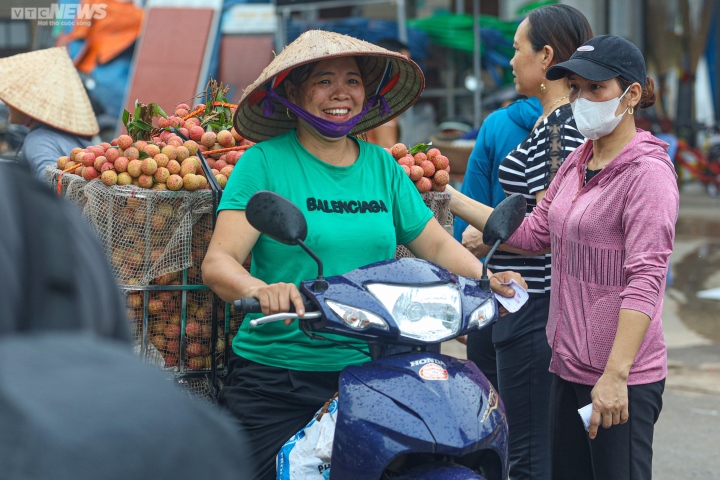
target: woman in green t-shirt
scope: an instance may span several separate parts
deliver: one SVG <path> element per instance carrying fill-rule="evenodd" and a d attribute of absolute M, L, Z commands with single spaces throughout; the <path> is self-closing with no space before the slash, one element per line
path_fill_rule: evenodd
<path fill-rule="evenodd" d="M 326 276 L 337 275 L 368 264 L 393 258 L 396 245 L 405 244 L 414 255 L 445 267 L 457 274 L 480 278 L 483 265 L 442 228 L 425 205 L 410 179 L 384 149 L 348 135 L 363 132 L 399 115 L 419 97 L 425 82 L 417 65 L 401 55 L 348 36 L 313 30 L 304 34 L 283 50 L 244 93 L 234 117 L 235 129 L 249 139 L 260 142 L 243 155 L 227 185 L 220 204 L 216 228 L 202 267 L 204 281 L 226 302 L 245 297 L 258 298 L 264 315 L 288 311 L 293 304 L 300 317 L 305 312 L 297 284 L 317 274 L 316 263 L 296 246 L 284 245 L 261 234 L 246 221 L 245 208 L 250 197 L 259 190 L 270 190 L 285 196 L 302 210 L 308 222 L 307 244 L 323 259 Z M 251 457 L 258 462 L 260 479 L 275 479 L 275 456 L 285 441 L 302 428 L 337 390 L 339 375 L 344 366 L 363 363 L 368 358 L 360 352 L 368 346 L 356 341 L 356 350 L 311 340 L 295 326 L 272 323 L 251 329 L 245 321 L 234 339 L 229 373 L 218 403 L 233 414 L 250 438 Z M 500 284 L 513 278 L 525 285 L 518 274 L 510 272 L 490 278 L 493 289 L 511 297 L 513 290 Z M 241 265 L 251 251 L 253 261 L 249 272 Z"/>

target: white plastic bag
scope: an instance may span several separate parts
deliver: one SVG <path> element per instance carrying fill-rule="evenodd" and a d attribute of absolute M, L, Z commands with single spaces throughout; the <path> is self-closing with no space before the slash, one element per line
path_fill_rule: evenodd
<path fill-rule="evenodd" d="M 284 444 L 277 456 L 277 480 L 329 480 L 330 464 L 337 412 L 337 395 L 318 411 L 315 416 L 307 425 Z"/>

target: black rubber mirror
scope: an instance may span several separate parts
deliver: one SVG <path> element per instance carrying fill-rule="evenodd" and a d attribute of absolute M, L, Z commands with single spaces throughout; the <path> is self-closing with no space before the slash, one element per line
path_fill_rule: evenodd
<path fill-rule="evenodd" d="M 291 202 L 282 196 L 270 191 L 259 191 L 250 198 L 246 207 L 246 217 L 249 223 L 260 232 L 282 243 L 290 245 L 298 245 L 306 239 L 307 233 L 307 223 L 301 211 Z"/>
<path fill-rule="evenodd" d="M 491 214 L 486 223 L 483 233 L 483 242 L 487 245 L 493 245 L 498 241 L 501 243 L 506 241 L 522 223 L 525 217 L 527 206 L 526 199 L 520 194 L 516 193 L 509 196 L 499 203 Z"/>

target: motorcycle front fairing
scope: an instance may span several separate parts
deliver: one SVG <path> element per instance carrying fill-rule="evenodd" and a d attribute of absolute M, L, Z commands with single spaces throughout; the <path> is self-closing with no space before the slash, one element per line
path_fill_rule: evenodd
<path fill-rule="evenodd" d="M 507 423 L 501 401 L 490 383 L 473 363 L 440 354 L 412 353 L 380 359 L 361 366 L 347 367 L 340 376 L 338 413 L 332 457 L 331 479 L 377 480 L 393 459 L 402 455 L 415 453 L 440 455 L 457 459 L 482 450 L 491 450 L 500 458 L 507 458 Z M 507 472 L 503 471 L 503 478 L 507 478 Z"/>
<path fill-rule="evenodd" d="M 477 328 L 471 321 L 471 317 L 482 305 L 489 305 L 490 315 L 486 315 L 485 324 L 495 322 L 496 302 L 492 293 L 482 290 L 475 279 L 458 276 L 439 266 L 427 261 L 415 258 L 399 258 L 367 265 L 344 274 L 326 278 L 327 289 L 316 291 L 316 281 L 304 281 L 301 285 L 301 292 L 314 303 L 323 314 L 321 319 L 305 322 L 309 330 L 338 334 L 370 342 L 379 342 L 406 345 L 426 345 L 436 343 L 465 334 Z M 459 309 L 456 328 L 445 336 L 426 340 L 410 337 L 404 334 L 394 316 L 370 289 L 373 285 L 382 288 L 413 288 L 450 287 L 458 292 Z M 370 325 L 364 328 L 352 328 L 330 307 L 331 302 L 336 302 L 382 318 L 385 326 Z"/>

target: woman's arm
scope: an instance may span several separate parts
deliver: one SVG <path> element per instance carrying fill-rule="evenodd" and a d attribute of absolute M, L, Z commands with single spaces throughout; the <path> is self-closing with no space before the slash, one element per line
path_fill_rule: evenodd
<path fill-rule="evenodd" d="M 620 309 L 618 327 L 608 361 L 603 374 L 595 385 L 591 393 L 593 408 L 590 424 L 589 437 L 595 439 L 600 423 L 605 428 L 609 428 L 613 425 L 626 423 L 629 417 L 627 385 L 629 373 L 650 324 L 650 317 L 638 311 L 625 309 Z"/>
<path fill-rule="evenodd" d="M 446 268 L 455 274 L 475 278 L 482 278 L 482 263 L 443 229 L 436 219 L 432 218 L 420 234 L 406 246 L 415 256 L 437 264 Z M 493 291 L 505 296 L 510 297 L 514 295 L 514 290 L 510 287 L 500 284 L 507 283 L 513 279 L 524 288 L 528 286 L 519 274 L 511 271 L 492 274 L 489 270 L 490 284 Z"/>
<path fill-rule="evenodd" d="M 469 225 L 463 233 L 462 240 L 462 245 L 474 254 L 477 258 L 484 258 L 492 247 L 484 244 L 482 239 L 483 233 L 471 225 Z M 532 252 L 508 246 L 502 243 L 497 249 L 507 252 L 510 252 L 522 255 L 534 256 L 539 254 L 551 252 L 549 247 L 539 252 Z"/>
<path fill-rule="evenodd" d="M 248 223 L 244 210 L 223 210 L 219 214 L 210 244 L 202 265 L 203 282 L 224 300 L 230 302 L 245 297 L 257 298 L 265 315 L 289 311 L 291 302 L 299 315 L 304 314 L 302 298 L 296 286 L 290 283 L 278 283 L 269 285 L 251 275 L 242 265 L 261 234 Z"/>

